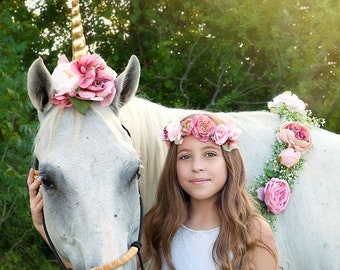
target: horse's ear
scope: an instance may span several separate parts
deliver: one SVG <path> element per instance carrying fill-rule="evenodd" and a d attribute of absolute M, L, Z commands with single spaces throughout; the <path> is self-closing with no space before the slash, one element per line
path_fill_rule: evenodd
<path fill-rule="evenodd" d="M 53 92 L 53 86 L 51 76 L 49 72 L 44 64 L 42 59 L 40 57 L 34 61 L 28 71 L 27 84 L 28 94 L 33 105 L 38 111 L 43 112 L 47 110 L 52 104 L 51 99 Z"/>
<path fill-rule="evenodd" d="M 139 83 L 140 73 L 140 64 L 138 58 L 134 55 L 132 55 L 127 66 L 123 72 L 117 77 L 115 81 L 115 85 L 117 93 L 116 97 L 113 102 L 114 102 L 114 106 L 115 108 L 119 108 L 126 104 L 132 97 L 134 97 L 137 91 Z"/>

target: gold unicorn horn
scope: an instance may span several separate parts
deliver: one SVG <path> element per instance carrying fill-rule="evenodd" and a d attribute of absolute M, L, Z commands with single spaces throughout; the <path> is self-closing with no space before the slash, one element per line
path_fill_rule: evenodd
<path fill-rule="evenodd" d="M 82 22 L 80 12 L 79 1 L 77 0 L 72 0 L 72 13 L 71 11 L 72 19 L 71 23 L 72 29 L 72 60 L 78 60 L 83 56 L 87 55 L 88 53 L 88 48 L 86 45 L 85 36 L 84 38 Z"/>

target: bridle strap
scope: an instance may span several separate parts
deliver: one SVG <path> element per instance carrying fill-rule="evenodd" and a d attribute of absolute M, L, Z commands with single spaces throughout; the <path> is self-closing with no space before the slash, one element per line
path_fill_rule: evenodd
<path fill-rule="evenodd" d="M 63 270 L 71 270 L 71 269 L 66 267 L 60 257 L 56 250 L 56 249 L 49 235 L 46 225 L 44 215 L 43 213 L 43 225 L 45 233 L 46 236 L 50 247 L 53 253 L 59 264 Z"/>

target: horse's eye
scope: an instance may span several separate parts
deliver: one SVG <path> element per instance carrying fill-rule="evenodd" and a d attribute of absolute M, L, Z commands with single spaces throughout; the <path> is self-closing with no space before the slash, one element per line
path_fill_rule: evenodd
<path fill-rule="evenodd" d="M 44 188 L 48 189 L 52 189 L 56 187 L 55 186 L 54 183 L 52 179 L 46 176 L 42 176 L 42 181 Z"/>
<path fill-rule="evenodd" d="M 136 179 L 139 180 L 141 176 L 141 174 L 138 170 L 136 174 Z"/>
<path fill-rule="evenodd" d="M 135 178 L 135 179 L 139 180 L 141 176 L 140 172 L 139 171 L 139 166 L 137 170 L 138 171 L 136 171 L 134 176 Z"/>

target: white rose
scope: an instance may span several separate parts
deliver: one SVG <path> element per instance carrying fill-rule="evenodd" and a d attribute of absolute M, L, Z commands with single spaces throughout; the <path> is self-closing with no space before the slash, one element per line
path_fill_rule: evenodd
<path fill-rule="evenodd" d="M 54 70 L 51 76 L 52 77 L 53 87 L 57 95 L 62 95 L 76 89 L 78 87 L 79 75 L 75 74 L 71 69 L 72 62 L 68 62 L 67 58 L 63 55 L 59 59 L 57 67 Z"/>
<path fill-rule="evenodd" d="M 268 107 L 269 109 L 274 108 L 278 108 L 283 104 L 285 104 L 290 111 L 294 111 L 298 112 L 306 110 L 305 109 L 305 103 L 296 96 L 296 95 L 291 93 L 291 91 L 285 91 L 285 92 L 275 97 L 272 102 L 268 102 Z"/>

